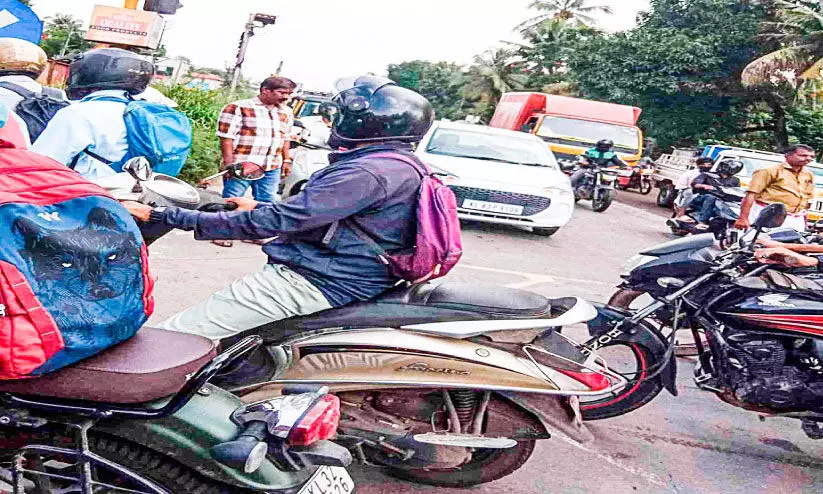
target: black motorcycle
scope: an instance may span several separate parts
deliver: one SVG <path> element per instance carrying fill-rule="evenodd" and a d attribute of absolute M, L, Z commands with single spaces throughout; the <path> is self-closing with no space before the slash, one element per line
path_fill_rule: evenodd
<path fill-rule="evenodd" d="M 575 202 L 582 200 L 591 200 L 593 212 L 604 212 L 610 207 L 614 200 L 616 195 L 616 183 L 618 179 L 618 170 L 600 165 L 587 157 L 579 156 L 578 166 L 574 169 L 586 168 L 586 172 L 579 184 L 573 187 L 574 191 Z"/>
<path fill-rule="evenodd" d="M 780 225 L 785 218 L 785 208 L 778 203 L 765 208 L 754 225 L 758 232 L 748 245 L 724 251 L 711 250 L 712 236 L 704 235 L 673 241 L 642 253 L 628 268 L 627 282 L 648 292 L 656 300 L 633 313 L 615 307 L 609 319 L 591 323 L 607 327 L 610 340 L 604 339 L 591 349 L 600 352 L 634 332 L 638 325 L 671 328 L 670 343 L 676 330 L 686 327 L 692 332 L 698 354 L 694 380 L 701 389 L 715 393 L 721 399 L 735 406 L 767 415 L 796 418 L 802 421 L 803 429 L 810 438 L 823 439 L 823 285 L 817 282 L 818 272 L 788 271 L 755 262 L 751 248 L 762 229 Z M 660 390 L 653 378 L 671 366 L 668 357 L 675 352 L 672 344 L 665 358 L 649 360 L 646 353 L 628 377 L 630 384 L 618 392 L 600 400 L 601 406 L 588 419 L 613 417 L 640 407 L 653 399 Z"/>

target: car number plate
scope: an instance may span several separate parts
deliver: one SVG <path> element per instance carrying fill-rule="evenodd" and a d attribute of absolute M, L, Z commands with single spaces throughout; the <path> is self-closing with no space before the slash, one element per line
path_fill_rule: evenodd
<path fill-rule="evenodd" d="M 814 200 L 812 204 L 812 211 L 819 212 L 823 212 L 823 200 Z"/>
<path fill-rule="evenodd" d="M 337 467 L 321 466 L 297 494 L 350 494 L 354 489 L 354 483 L 351 477 L 345 468 Z"/>
<path fill-rule="evenodd" d="M 484 211 L 501 213 L 513 215 L 523 215 L 524 206 L 505 204 L 490 202 L 467 199 L 464 199 L 462 206 L 463 208 Z"/>

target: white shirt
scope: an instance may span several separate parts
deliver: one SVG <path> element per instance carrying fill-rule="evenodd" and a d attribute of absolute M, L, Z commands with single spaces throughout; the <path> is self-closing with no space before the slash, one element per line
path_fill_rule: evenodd
<path fill-rule="evenodd" d="M 692 186 L 692 182 L 699 176 L 701 172 L 699 168 L 694 168 L 682 173 L 675 184 L 675 190 L 682 190 L 690 188 Z"/>
<path fill-rule="evenodd" d="M 94 92 L 79 102 L 63 109 L 57 113 L 31 148 L 34 152 L 54 159 L 68 166 L 79 155 L 75 170 L 85 178 L 90 179 L 114 175 L 114 170 L 108 165 L 82 152 L 87 148 L 104 158 L 113 162 L 118 162 L 124 157 L 128 149 L 126 125 L 123 116 L 126 107 L 125 103 L 106 101 L 87 101 L 91 99 L 107 96 L 126 98 L 124 91 L 106 90 Z"/>
<path fill-rule="evenodd" d="M 40 95 L 43 90 L 43 86 L 35 80 L 27 76 L 21 75 L 0 76 L 0 82 L 5 82 L 17 85 L 34 93 Z M 14 91 L 4 88 L 0 88 L 0 102 L 6 104 L 10 109 L 14 110 L 17 106 L 24 98 Z M 60 97 L 57 99 L 68 100 L 64 91 L 55 88 L 55 91 L 60 91 Z"/>

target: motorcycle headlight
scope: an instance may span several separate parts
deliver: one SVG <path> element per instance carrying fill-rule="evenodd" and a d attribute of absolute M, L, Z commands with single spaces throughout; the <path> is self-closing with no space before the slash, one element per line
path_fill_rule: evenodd
<path fill-rule="evenodd" d="M 627 262 L 622 265 L 620 272 L 620 276 L 624 278 L 630 276 L 631 272 L 637 268 L 657 259 L 657 257 L 638 254 L 630 258 Z"/>

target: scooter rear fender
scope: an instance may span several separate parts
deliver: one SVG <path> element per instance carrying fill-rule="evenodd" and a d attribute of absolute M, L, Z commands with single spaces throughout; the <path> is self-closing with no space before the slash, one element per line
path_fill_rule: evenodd
<path fill-rule="evenodd" d="M 173 459 L 209 478 L 237 488 L 282 492 L 297 491 L 313 472 L 309 469 L 290 473 L 279 469 L 267 458 L 258 470 L 251 474 L 224 465 L 211 458 L 210 450 L 215 445 L 235 439 L 242 431 L 230 419 L 231 414 L 244 404 L 235 395 L 209 385 L 174 415 L 160 420 L 114 420 L 100 421 L 93 429 L 140 445 Z"/>

